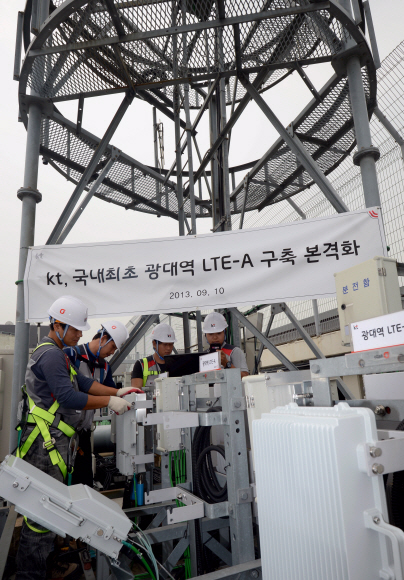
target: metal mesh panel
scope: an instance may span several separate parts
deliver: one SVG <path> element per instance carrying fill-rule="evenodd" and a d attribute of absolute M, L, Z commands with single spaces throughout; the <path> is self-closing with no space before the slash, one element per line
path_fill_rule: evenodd
<path fill-rule="evenodd" d="M 185 80 L 192 76 L 192 82 L 214 78 L 218 71 L 234 75 L 236 70 L 233 26 L 217 26 L 216 2 L 212 0 L 185 0 L 181 3 L 140 1 L 136 2 L 116 2 L 113 7 L 103 0 L 93 0 L 81 8 L 76 9 L 57 25 L 42 45 L 55 53 L 36 56 L 27 80 L 28 85 L 44 98 L 73 98 L 81 93 L 99 93 L 123 89 L 131 85 L 166 87 L 178 79 Z M 254 2 L 226 2 L 226 17 L 239 17 L 251 13 L 251 22 L 240 22 L 241 52 L 241 65 L 245 72 L 256 73 L 260 67 L 271 65 L 282 70 L 269 74 L 263 79 L 262 88 L 267 88 L 286 73 L 283 65 L 293 68 L 296 61 L 307 63 L 329 60 L 340 50 L 347 34 L 338 21 L 327 11 L 321 10 L 291 14 L 284 13 L 299 11 L 300 7 L 313 11 L 313 5 L 307 0 L 296 2 L 277 0 L 269 3 L 262 0 Z M 144 35 L 131 41 L 108 43 L 118 35 L 140 34 Z M 174 34 L 170 28 L 183 25 L 193 26 L 187 33 Z M 259 13 L 266 9 L 278 16 L 262 20 Z M 198 107 L 198 92 L 192 90 L 191 106 Z M 245 96 L 244 88 L 237 86 L 236 101 Z M 228 103 L 233 98 L 231 82 L 229 86 Z M 114 18 L 120 22 L 119 30 L 115 27 Z M 71 48 L 68 52 L 62 50 L 67 45 Z"/>
<path fill-rule="evenodd" d="M 121 154 L 117 161 L 113 164 L 107 176 L 97 190 L 96 197 L 127 208 L 159 215 L 165 210 L 169 211 L 174 218 L 178 213 L 178 203 L 176 193 L 169 184 L 164 186 L 155 180 L 153 176 L 138 168 L 128 155 Z M 75 183 L 80 180 L 85 169 L 88 165 L 98 144 L 98 139 L 87 136 L 85 132 L 79 135 L 75 133 L 74 127 L 66 126 L 67 120 L 62 117 L 53 119 L 45 118 L 42 123 L 41 138 L 41 153 L 62 174 Z M 110 152 L 108 148 L 100 161 L 97 169 L 93 177 L 90 181 L 88 189 L 96 178 L 98 173 L 105 165 L 110 156 Z M 190 215 L 189 199 L 184 205 L 186 214 Z M 208 210 L 201 208 L 197 211 L 207 215 Z"/>
<path fill-rule="evenodd" d="M 347 79 L 343 78 L 327 93 L 323 97 L 310 112 L 295 123 L 294 130 L 310 154 L 318 163 L 322 171 L 326 174 L 333 170 L 351 151 L 354 145 L 354 137 L 352 116 Z M 313 183 L 311 176 L 304 170 L 294 154 L 286 145 L 282 144 L 270 157 L 263 167 L 249 182 L 246 210 L 261 209 L 266 205 L 278 203 L 282 200 L 292 196 Z M 241 211 L 243 204 L 245 193 L 243 188 L 234 199 L 234 212 Z M 363 69 L 363 78 L 366 96 L 370 98 L 369 81 L 366 69 Z"/>
<path fill-rule="evenodd" d="M 402 192 L 402 185 L 404 181 L 404 164 L 401 149 L 374 115 L 370 122 L 373 144 L 380 148 L 381 156 L 377 164 L 377 171 L 387 244 L 390 248 L 389 256 L 404 262 L 404 200 Z M 377 71 L 378 85 L 378 106 L 400 133 L 404 136 L 404 41 L 383 61 L 381 68 Z M 353 164 L 352 157 L 348 156 L 328 178 L 351 211 L 365 207 L 360 169 Z M 244 227 L 248 228 L 285 222 L 290 222 L 302 219 L 285 200 L 275 206 L 269 206 L 259 213 L 255 211 L 245 215 Z M 310 189 L 297 194 L 293 199 L 302 211 L 310 218 L 334 214 L 335 211 L 315 184 Z M 288 303 L 295 316 L 300 320 L 312 316 L 313 312 L 311 301 Z M 332 298 L 318 300 L 319 313 L 327 312 L 336 307 L 336 300 Z M 290 321 L 283 315 L 277 315 L 274 320 L 273 329 L 286 325 Z M 269 317 L 269 309 L 264 310 L 264 327 Z M 233 216 L 233 227 L 237 227 L 240 216 Z"/>

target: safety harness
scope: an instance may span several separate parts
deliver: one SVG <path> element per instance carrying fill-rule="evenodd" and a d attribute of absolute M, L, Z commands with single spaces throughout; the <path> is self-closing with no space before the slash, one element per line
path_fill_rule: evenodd
<path fill-rule="evenodd" d="M 147 380 L 148 376 L 153 375 L 157 375 L 160 373 L 157 371 L 150 371 L 149 368 L 149 362 L 147 358 L 143 358 L 143 387 L 145 387 Z"/>
<path fill-rule="evenodd" d="M 75 429 L 63 421 L 57 411 L 60 405 L 56 399 L 47 411 L 37 406 L 23 387 L 28 403 L 28 415 L 26 421 L 27 424 L 35 424 L 34 428 L 26 440 L 17 450 L 17 457 L 23 459 L 38 436 L 41 435 L 43 439 L 43 448 L 48 451 L 52 464 L 58 466 L 65 481 L 67 474 L 71 476 L 72 468 L 69 474 L 65 461 L 55 447 L 55 440 L 51 435 L 49 429 L 51 427 L 58 429 L 65 435 L 70 438 L 75 434 Z M 77 373 L 75 369 L 69 364 L 69 368 L 70 378 L 73 383 L 74 377 Z M 39 345 L 34 351 L 43 346 L 49 345 L 54 347 L 53 343 L 47 342 Z M 21 425 L 17 428 L 21 431 Z"/>

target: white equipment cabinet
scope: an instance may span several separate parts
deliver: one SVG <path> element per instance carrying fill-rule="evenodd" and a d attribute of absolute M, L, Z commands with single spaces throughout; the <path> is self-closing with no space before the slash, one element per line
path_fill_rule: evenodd
<path fill-rule="evenodd" d="M 378 441 L 375 416 L 372 410 L 365 408 L 352 408 L 345 402 L 333 407 L 299 407 L 293 403 L 285 407 L 279 407 L 255 422 L 253 428 L 259 515 L 263 578 L 281 580 L 403 580 L 404 533 L 396 527 L 389 525 L 381 466 L 387 472 L 404 466 L 402 451 L 404 447 L 400 441 Z M 389 449 L 395 452 L 395 464 L 388 469 Z"/>
<path fill-rule="evenodd" d="M 310 371 L 295 371 L 276 373 L 268 373 L 244 377 L 242 380 L 245 392 L 251 451 L 254 451 L 254 446 L 252 429 L 253 421 L 261 418 L 263 413 L 267 413 L 279 406 L 283 406 L 294 401 L 294 396 L 298 393 L 302 393 L 304 389 L 309 389 L 311 376 Z M 254 464 L 254 453 L 253 454 L 253 466 Z"/>
<path fill-rule="evenodd" d="M 145 456 L 144 427 L 138 423 L 142 423 L 146 415 L 146 407 L 152 407 L 152 401 L 147 401 L 145 392 L 144 394 L 130 394 L 125 396 L 125 399 L 133 408 L 122 415 L 116 416 L 115 424 L 116 430 L 116 466 L 122 475 L 132 476 L 134 472 L 140 473 L 145 471 L 145 463 L 152 462 L 154 458 L 152 454 Z"/>
<path fill-rule="evenodd" d="M 67 534 L 75 539 L 80 538 L 94 548 L 117 560 L 122 544 L 132 527 L 132 523 L 116 503 L 90 488 L 81 484 L 67 486 L 51 477 L 27 462 L 9 454 L 0 466 L 0 495 L 15 505 L 15 510 L 64 538 Z"/>
<path fill-rule="evenodd" d="M 402 305 L 397 272 L 397 262 L 393 259 L 377 256 L 372 259 L 335 274 L 335 279 L 339 318 L 340 322 L 342 345 L 351 346 L 350 324 L 356 322 L 396 312 L 402 309 Z"/>
<path fill-rule="evenodd" d="M 156 413 L 171 411 L 180 411 L 180 394 L 179 379 L 166 377 L 162 378 L 156 376 L 155 384 L 156 388 L 155 392 L 156 396 Z M 164 452 L 176 451 L 181 449 L 181 429 L 164 429 L 164 424 L 157 424 L 157 451 Z"/>

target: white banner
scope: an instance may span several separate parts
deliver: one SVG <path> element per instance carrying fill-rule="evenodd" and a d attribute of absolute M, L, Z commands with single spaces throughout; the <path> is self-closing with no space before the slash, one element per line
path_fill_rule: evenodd
<path fill-rule="evenodd" d="M 402 310 L 397 312 L 354 323 L 351 323 L 351 332 L 353 343 L 353 352 L 358 352 L 383 348 L 387 348 L 404 344 L 404 311 Z"/>
<path fill-rule="evenodd" d="M 47 318 L 46 312 L 52 302 L 61 295 L 70 294 L 80 298 L 88 307 L 90 317 L 101 317 L 174 312 L 330 297 L 335 295 L 334 273 L 345 269 L 378 255 L 386 255 L 382 221 L 378 208 L 254 229 L 182 237 L 101 243 L 42 246 L 30 248 L 24 280 L 26 321 L 38 322 Z"/>

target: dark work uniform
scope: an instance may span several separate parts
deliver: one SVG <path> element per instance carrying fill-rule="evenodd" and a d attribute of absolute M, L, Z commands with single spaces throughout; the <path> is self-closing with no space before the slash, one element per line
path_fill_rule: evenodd
<path fill-rule="evenodd" d="M 95 356 L 91 351 L 88 344 L 76 347 L 68 347 L 64 349 L 70 360 L 79 373 L 109 387 L 116 388 L 112 375 L 111 369 L 107 361 L 101 358 L 97 361 Z M 79 446 L 75 461 L 72 482 L 74 484 L 81 483 L 93 488 L 92 454 L 91 443 L 91 433 L 94 414 L 94 410 L 86 410 L 84 412 L 82 428 L 78 431 L 79 441 Z"/>
<path fill-rule="evenodd" d="M 144 359 L 140 359 L 135 362 L 132 372 L 131 377 L 132 379 L 139 378 L 143 380 L 143 387 L 145 387 L 148 376 L 151 375 L 152 377 L 162 373 L 166 373 L 166 365 L 163 363 L 158 363 L 157 364 L 152 354 Z M 145 369 L 144 362 L 146 358 L 148 367 Z"/>

